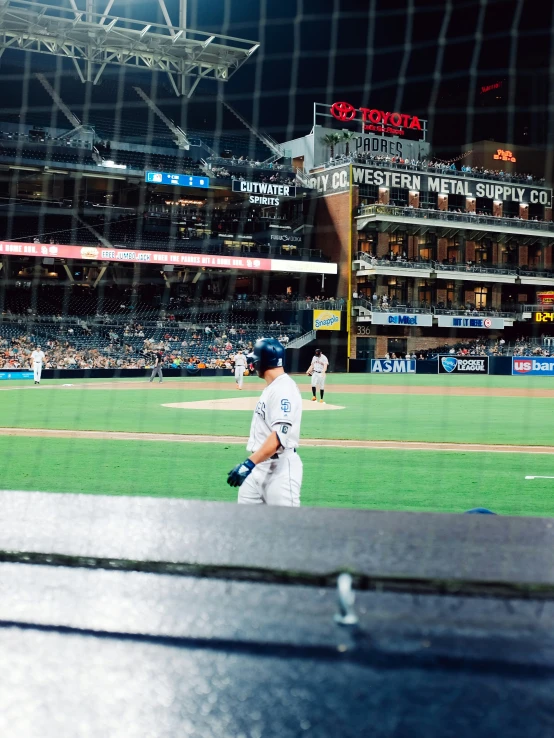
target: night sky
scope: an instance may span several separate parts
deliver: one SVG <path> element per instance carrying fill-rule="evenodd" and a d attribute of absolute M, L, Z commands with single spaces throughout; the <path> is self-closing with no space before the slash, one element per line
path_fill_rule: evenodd
<path fill-rule="evenodd" d="M 314 102 L 346 100 L 354 104 L 415 114 L 430 120 L 431 139 L 437 153 L 444 156 L 457 151 L 462 143 L 487 138 L 519 144 L 554 146 L 554 85 L 553 4 L 534 0 L 445 0 L 441 2 L 394 0 L 189 0 L 189 27 L 260 41 L 262 46 L 246 66 L 218 91 L 247 118 L 280 141 L 310 132 Z M 53 60 L 41 55 L 10 52 L 4 55 L 0 69 L 6 114 L 14 114 L 24 103 L 30 109 L 47 111 L 48 101 L 33 95 L 23 99 L 22 77 L 44 69 L 59 79 L 65 100 L 81 111 L 116 115 L 137 120 L 144 114 L 130 88 L 137 82 L 154 97 L 166 113 L 186 127 L 237 127 L 214 101 L 219 85 L 201 82 L 191 104 L 176 100 L 163 74 L 151 76 L 113 68 L 91 95 L 75 82 L 71 63 Z M 116 0 L 112 13 L 131 12 L 134 17 L 151 21 L 162 20 L 154 1 Z M 480 94 L 481 86 L 502 81 L 501 91 Z M 177 8 L 177 0 L 167 0 L 170 12 Z"/>

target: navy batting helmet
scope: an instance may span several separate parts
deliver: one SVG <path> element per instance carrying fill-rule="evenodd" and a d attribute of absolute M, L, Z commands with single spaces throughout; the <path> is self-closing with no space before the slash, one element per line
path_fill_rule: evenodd
<path fill-rule="evenodd" d="M 247 359 L 254 367 L 258 373 L 263 372 L 271 368 L 283 367 L 284 361 L 285 349 L 279 341 L 273 338 L 261 338 L 255 343 L 252 353 L 248 354 Z"/>

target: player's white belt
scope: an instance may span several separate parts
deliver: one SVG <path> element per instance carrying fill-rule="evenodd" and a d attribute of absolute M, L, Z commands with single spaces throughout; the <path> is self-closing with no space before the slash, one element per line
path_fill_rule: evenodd
<path fill-rule="evenodd" d="M 284 449 L 281 453 L 277 453 L 272 456 L 271 456 L 269 460 L 276 460 L 280 458 L 280 457 L 288 452 L 289 453 L 297 453 L 297 449 L 295 448 L 293 449 Z"/>

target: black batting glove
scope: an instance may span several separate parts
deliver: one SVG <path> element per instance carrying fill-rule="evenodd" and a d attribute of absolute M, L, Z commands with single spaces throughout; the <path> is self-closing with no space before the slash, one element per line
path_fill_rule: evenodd
<path fill-rule="evenodd" d="M 233 468 L 228 474 L 227 483 L 233 487 L 240 487 L 255 467 L 255 464 L 249 459 L 247 459 Z"/>

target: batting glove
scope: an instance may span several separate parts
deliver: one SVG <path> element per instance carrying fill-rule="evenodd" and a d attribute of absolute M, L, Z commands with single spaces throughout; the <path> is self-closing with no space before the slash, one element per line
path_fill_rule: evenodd
<path fill-rule="evenodd" d="M 249 458 L 233 468 L 228 475 L 227 483 L 233 487 L 240 487 L 255 467 L 255 465 Z"/>

